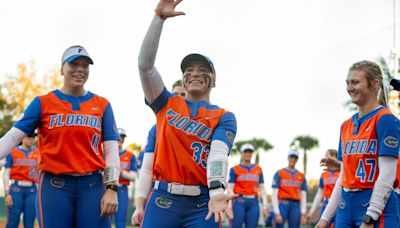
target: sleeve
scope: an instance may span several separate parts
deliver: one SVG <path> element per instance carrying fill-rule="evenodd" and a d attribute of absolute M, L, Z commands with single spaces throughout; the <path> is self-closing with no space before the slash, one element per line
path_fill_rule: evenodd
<path fill-rule="evenodd" d="M 163 91 L 161 93 L 152 103 L 148 103 L 146 99 L 146 104 L 150 106 L 154 113 L 156 113 L 159 111 L 168 103 L 169 97 L 173 96 L 173 94 L 172 94 L 164 87 Z"/>
<path fill-rule="evenodd" d="M 319 187 L 315 196 L 314 199 L 312 206 L 309 213 L 314 214 L 320 203 L 323 197 L 321 196 L 323 196 L 322 191 L 323 191 L 322 188 Z"/>
<path fill-rule="evenodd" d="M 261 173 L 259 177 L 259 183 L 261 184 L 265 183 L 264 182 L 263 172 L 261 170 Z"/>
<path fill-rule="evenodd" d="M 329 222 L 336 213 L 341 197 L 342 188 L 341 185 L 343 174 L 344 173 L 343 164 L 341 164 L 340 173 L 335 185 L 332 193 L 327 206 L 326 207 L 320 219 L 321 219 L 325 220 Z"/>
<path fill-rule="evenodd" d="M 130 170 L 136 172 L 137 172 L 138 168 L 137 170 L 136 162 L 137 164 L 135 155 L 132 154 L 132 157 L 130 163 Z"/>
<path fill-rule="evenodd" d="M 12 166 L 12 157 L 11 153 L 7 155 L 6 159 L 5 168 L 11 168 Z"/>
<path fill-rule="evenodd" d="M 319 180 L 319 188 L 323 189 L 324 185 L 323 183 L 323 179 L 322 174 Z"/>
<path fill-rule="evenodd" d="M 147 143 L 144 150 L 145 153 L 154 153 L 155 149 L 156 137 L 156 125 L 154 125 L 150 130 L 147 139 Z"/>
<path fill-rule="evenodd" d="M 304 176 L 302 185 L 301 190 L 307 192 L 307 182 L 305 177 Z"/>
<path fill-rule="evenodd" d="M 165 86 L 159 73 L 154 65 L 157 53 L 162 30 L 164 21 L 158 16 L 154 16 L 154 17 L 143 40 L 139 55 L 138 61 L 139 73 L 141 81 L 142 86 L 146 100 L 151 105 L 155 99 L 162 93 Z"/>
<path fill-rule="evenodd" d="M 142 152 L 139 152 L 138 159 L 136 161 L 136 166 L 138 170 L 140 170 L 142 165 L 144 153 L 144 151 L 140 151 Z"/>
<path fill-rule="evenodd" d="M 14 127 L 17 128 L 22 131 L 28 135 L 33 134 L 36 128 L 40 125 L 41 113 L 41 103 L 39 97 L 35 97 L 30 104 L 26 109 L 23 114 L 21 118 L 14 125 Z"/>
<path fill-rule="evenodd" d="M 272 200 L 273 209 L 276 215 L 280 214 L 279 204 L 278 195 L 278 190 L 279 192 L 278 188 L 274 188 L 273 191 L 271 200 Z"/>
<path fill-rule="evenodd" d="M 229 175 L 229 181 L 227 182 L 231 183 L 235 183 L 236 177 L 235 172 L 233 166 L 230 170 Z"/>
<path fill-rule="evenodd" d="M 219 140 L 227 144 L 229 150 L 232 148 L 233 142 L 236 135 L 237 128 L 236 119 L 233 113 L 228 112 L 222 116 L 217 127 L 215 129 L 212 136 L 212 140 Z"/>
<path fill-rule="evenodd" d="M 279 188 L 280 184 L 280 176 L 278 172 L 276 172 L 273 178 L 272 187 L 273 188 Z"/>
<path fill-rule="evenodd" d="M 115 120 L 111 104 L 108 104 L 103 114 L 102 125 L 102 133 L 103 141 L 118 140 L 119 140 L 119 135 L 117 131 L 116 126 Z"/>
<path fill-rule="evenodd" d="M 337 159 L 340 161 L 342 161 L 342 139 L 341 141 L 342 136 L 341 131 L 342 133 L 343 123 L 340 130 L 339 142 L 338 146 L 338 150 Z"/>
<path fill-rule="evenodd" d="M 393 115 L 389 114 L 387 115 L 383 115 L 377 122 L 376 129 L 378 140 L 379 138 L 377 148 L 379 148 L 378 152 L 379 156 L 392 156 L 397 158 L 399 154 L 399 143 L 398 141 L 400 137 L 400 127 L 399 120 Z"/>

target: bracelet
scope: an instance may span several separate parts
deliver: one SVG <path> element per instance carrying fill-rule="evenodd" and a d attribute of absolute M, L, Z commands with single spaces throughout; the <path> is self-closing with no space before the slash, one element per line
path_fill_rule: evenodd
<path fill-rule="evenodd" d="M 166 20 L 167 18 L 167 17 L 163 15 L 160 9 L 157 8 L 154 10 L 156 15 L 158 15 L 161 19 Z"/>

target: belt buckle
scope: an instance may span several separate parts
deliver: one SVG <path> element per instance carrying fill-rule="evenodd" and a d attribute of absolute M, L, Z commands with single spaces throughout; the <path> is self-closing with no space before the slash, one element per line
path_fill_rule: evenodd
<path fill-rule="evenodd" d="M 168 192 L 172 194 L 183 195 L 184 193 L 184 185 L 176 183 L 168 183 Z"/>

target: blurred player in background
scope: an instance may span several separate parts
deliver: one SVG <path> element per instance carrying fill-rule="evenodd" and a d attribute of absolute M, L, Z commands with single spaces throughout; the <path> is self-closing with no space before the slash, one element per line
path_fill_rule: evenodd
<path fill-rule="evenodd" d="M 127 136 L 126 131 L 121 128 L 117 128 L 120 138 L 118 141 L 118 145 L 120 161 L 120 167 L 121 171 L 120 175 L 118 193 L 118 209 L 115 215 L 115 224 L 116 228 L 125 228 L 128 215 L 128 205 L 129 201 L 128 192 L 128 188 L 129 184 L 135 180 L 137 176 L 136 160 L 135 155 L 131 152 L 123 148 L 124 141 Z"/>
<path fill-rule="evenodd" d="M 253 144 L 245 144 L 239 149 L 242 156 L 241 164 L 235 166 L 230 169 L 228 189 L 228 193 L 233 194 L 239 194 L 238 198 L 232 201 L 232 205 L 234 218 L 230 222 L 230 226 L 234 228 L 242 228 L 244 223 L 246 228 L 255 228 L 258 224 L 260 211 L 258 198 L 259 192 L 262 200 L 262 210 L 264 218 L 267 219 L 268 215 L 268 210 L 266 190 L 265 190 L 263 174 L 261 167 L 256 164 L 251 164 L 251 160 L 254 150 Z"/>
<path fill-rule="evenodd" d="M 6 156 L 27 135 L 33 134 L 37 127 L 39 131 L 39 146 L 40 157 L 38 167 L 40 171 L 38 190 L 37 207 L 40 227 L 45 228 L 55 228 L 85 227 L 107 228 L 111 226 L 111 220 L 109 216 L 115 213 L 118 207 L 118 201 L 117 192 L 120 173 L 120 166 L 117 140 L 119 139 L 112 109 L 110 103 L 104 98 L 85 90 L 84 86 L 89 76 L 89 66 L 93 61 L 85 49 L 81 46 L 73 46 L 66 49 L 61 59 L 61 73 L 64 78 L 64 83 L 61 89 L 52 91 L 45 95 L 35 97 L 24 113 L 23 117 L 0 139 L 0 158 Z"/>
<path fill-rule="evenodd" d="M 185 98 L 169 92 L 165 87 L 160 75 L 154 65 L 163 24 L 167 18 L 185 14 L 174 9 L 182 1 L 167 0 L 160 0 L 156 9 L 156 14 L 153 19 L 143 42 L 139 57 L 139 73 L 147 104 L 153 109 L 157 116 L 156 141 L 152 176 L 154 180 L 153 189 L 149 195 L 143 220 L 141 227 L 218 227 L 217 223 L 224 220 L 228 202 L 235 197 L 224 194 L 228 167 L 228 157 L 236 132 L 236 120 L 233 114 L 210 103 L 210 93 L 215 84 L 216 75 L 213 64 L 208 57 L 198 54 L 192 54 L 187 56 L 182 60 L 181 67 L 183 74 L 183 82 L 186 92 Z"/>
<path fill-rule="evenodd" d="M 398 205 L 395 193 L 392 191 L 396 176 L 397 159 L 399 154 L 399 133 L 400 127 L 399 120 L 385 107 L 387 102 L 386 87 L 383 83 L 382 72 L 376 63 L 368 61 L 362 61 L 353 64 L 350 68 L 346 79 L 347 89 L 353 103 L 357 105 L 359 111 L 343 123 L 341 127 L 338 155 L 338 159 L 342 161 L 340 173 L 329 202 L 319 222 L 316 227 L 328 227 L 328 223 L 336 213 L 335 227 L 398 227 Z"/>
<path fill-rule="evenodd" d="M 319 206 L 322 199 L 323 203 L 320 214 L 321 216 L 328 202 L 331 195 L 337 179 L 339 175 L 339 170 L 335 169 L 337 168 L 332 166 L 328 164 L 326 169 L 321 175 L 319 183 L 319 186 L 316 194 L 310 211 L 307 216 L 307 222 L 310 223 L 312 217 Z M 337 155 L 337 150 L 333 149 L 329 149 L 328 151 L 327 149 L 325 156 L 327 157 L 336 159 Z M 333 227 L 334 219 L 333 220 L 332 218 L 330 227 Z"/>
<path fill-rule="evenodd" d="M 143 169 L 143 173 L 141 170 L 141 176 L 140 176 L 138 185 L 136 189 L 135 196 L 135 211 L 132 217 L 132 224 L 141 224 L 143 219 L 144 209 L 144 204 L 147 197 L 150 191 L 153 179 L 152 178 L 153 162 L 154 156 L 154 152 L 156 141 L 156 124 L 150 130 L 148 134 L 147 141 L 143 154 L 143 163 L 142 161 Z M 182 84 L 182 80 L 177 80 L 172 87 L 172 92 L 179 96 L 185 97 L 185 89 Z"/>
<path fill-rule="evenodd" d="M 298 171 L 295 167 L 300 153 L 296 150 L 291 150 L 288 154 L 288 167 L 277 171 L 274 176 L 272 185 L 273 191 L 272 198 L 272 202 L 275 214 L 275 219 L 276 227 L 284 227 L 285 222 L 288 221 L 289 228 L 296 228 L 300 227 L 300 223 L 305 225 L 306 221 L 307 185 L 304 174 Z"/>
<path fill-rule="evenodd" d="M 5 195 L 5 203 L 8 209 L 7 216 L 7 221 L 6 228 L 18 228 L 21 214 L 23 214 L 23 223 L 25 228 L 34 228 L 35 212 L 35 202 L 37 194 L 37 190 L 36 185 L 38 177 L 37 167 L 38 163 L 39 152 L 35 146 L 34 147 L 36 132 L 23 138 L 21 145 L 14 148 L 6 158 L 5 170 L 3 176 Z M 10 184 L 10 179 L 11 181 L 11 187 Z"/>

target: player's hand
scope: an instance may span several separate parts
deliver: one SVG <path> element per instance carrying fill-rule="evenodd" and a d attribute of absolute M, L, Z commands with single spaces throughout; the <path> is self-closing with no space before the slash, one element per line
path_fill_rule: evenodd
<path fill-rule="evenodd" d="M 301 225 L 306 225 L 307 223 L 307 219 L 305 214 L 302 214 L 301 217 Z"/>
<path fill-rule="evenodd" d="M 275 220 L 277 224 L 283 224 L 283 220 L 280 214 L 276 214 L 275 216 Z"/>
<path fill-rule="evenodd" d="M 233 219 L 234 217 L 234 215 L 233 210 L 231 206 L 228 206 L 227 211 L 226 209 L 226 214 L 228 218 Z"/>
<path fill-rule="evenodd" d="M 362 223 L 360 227 L 361 228 L 373 228 L 374 226 L 374 224 L 370 224 Z"/>
<path fill-rule="evenodd" d="M 238 195 L 232 195 L 220 194 L 211 198 L 208 203 L 209 211 L 205 219 L 208 220 L 212 217 L 213 213 L 214 215 L 215 223 L 221 222 L 225 221 L 225 213 L 228 207 L 229 201 L 238 197 Z M 233 213 L 231 218 L 230 216 L 228 213 L 228 219 L 233 219 Z"/>
<path fill-rule="evenodd" d="M 139 225 L 141 224 L 143 220 L 144 212 L 143 208 L 141 208 L 137 207 L 134 212 L 132 216 L 131 221 L 132 225 Z"/>
<path fill-rule="evenodd" d="M 11 208 L 13 205 L 13 201 L 11 196 L 9 193 L 5 195 L 5 203 L 7 207 L 7 208 Z"/>
<path fill-rule="evenodd" d="M 269 212 L 267 208 L 263 208 L 262 211 L 264 219 L 265 220 L 267 220 L 269 216 Z"/>
<path fill-rule="evenodd" d="M 311 212 L 309 212 L 306 217 L 307 223 L 308 224 L 310 224 L 312 216 Z"/>
<path fill-rule="evenodd" d="M 101 212 L 100 216 L 102 217 L 106 217 L 116 213 L 118 209 L 118 196 L 117 192 L 111 189 L 107 189 L 103 196 L 101 200 Z"/>
<path fill-rule="evenodd" d="M 185 15 L 185 13 L 181 11 L 175 11 L 175 7 L 183 0 L 160 0 L 157 6 L 156 11 L 160 14 L 161 14 L 164 19 L 181 15 Z"/>
<path fill-rule="evenodd" d="M 326 158 L 322 158 L 320 162 L 320 166 L 324 166 L 334 171 L 336 171 L 340 170 L 340 161 L 334 158 L 328 157 L 324 157 Z"/>
<path fill-rule="evenodd" d="M 325 219 L 320 219 L 319 221 L 314 228 L 328 228 L 328 221 L 324 220 Z"/>

